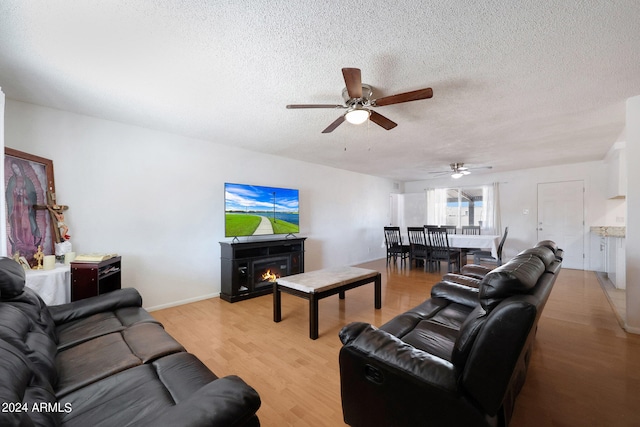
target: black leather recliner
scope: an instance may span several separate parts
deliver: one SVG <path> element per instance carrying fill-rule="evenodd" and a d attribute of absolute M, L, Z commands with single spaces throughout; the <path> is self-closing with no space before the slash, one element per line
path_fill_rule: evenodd
<path fill-rule="evenodd" d="M 379 328 L 365 323 L 352 323 L 342 328 L 340 335 L 343 345 L 339 355 L 344 422 L 352 426 L 365 427 L 386 426 L 507 426 L 510 419 L 516 397 L 524 383 L 538 320 L 560 270 L 562 253 L 553 242 L 546 241 L 521 253 L 507 263 L 490 272 L 478 266 L 465 266 L 460 281 L 455 278 L 459 275 L 450 274 L 432 288 L 431 298 L 413 309 L 396 317 Z"/>

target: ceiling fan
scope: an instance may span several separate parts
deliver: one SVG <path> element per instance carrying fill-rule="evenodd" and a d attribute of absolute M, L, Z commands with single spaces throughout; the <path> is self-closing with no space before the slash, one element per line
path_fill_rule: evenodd
<path fill-rule="evenodd" d="M 345 105 L 337 104 L 291 104 L 286 106 L 287 109 L 303 109 L 316 108 L 347 109 L 346 113 L 342 115 L 321 132 L 324 133 L 330 133 L 346 120 L 347 121 L 354 124 L 361 124 L 365 122 L 369 119 L 380 126 L 387 130 L 393 129 L 397 124 L 384 116 L 370 109 L 373 107 L 377 107 L 431 98 L 434 91 L 430 88 L 426 88 L 399 94 L 384 97 L 377 99 L 371 99 L 373 92 L 372 87 L 367 84 L 363 84 L 361 80 L 361 70 L 357 68 L 343 68 L 342 71 L 346 87 L 343 91 L 342 95 L 345 101 Z"/>
<path fill-rule="evenodd" d="M 450 165 L 451 171 L 439 171 L 429 172 L 430 174 L 434 174 L 434 177 L 438 176 L 442 176 L 450 174 L 452 178 L 457 179 L 470 174 L 472 170 L 492 169 L 492 166 L 472 167 L 474 168 L 465 167 L 463 163 L 451 163 Z"/>

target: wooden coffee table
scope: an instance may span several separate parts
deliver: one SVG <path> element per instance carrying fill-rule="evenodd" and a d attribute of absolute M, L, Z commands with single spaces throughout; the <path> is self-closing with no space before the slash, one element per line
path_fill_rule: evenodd
<path fill-rule="evenodd" d="M 344 299 L 346 290 L 352 289 L 368 283 L 374 283 L 375 292 L 374 305 L 376 309 L 381 309 L 381 275 L 378 271 L 354 267 L 337 267 L 303 273 L 279 278 L 273 285 L 274 317 L 274 322 L 281 322 L 281 292 L 283 292 L 309 300 L 310 339 L 318 339 L 318 300 L 338 293 L 340 299 Z"/>

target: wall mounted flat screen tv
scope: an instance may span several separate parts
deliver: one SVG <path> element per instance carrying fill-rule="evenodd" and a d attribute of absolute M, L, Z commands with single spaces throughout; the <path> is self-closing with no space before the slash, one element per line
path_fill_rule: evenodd
<path fill-rule="evenodd" d="M 291 234 L 299 232 L 299 191 L 294 189 L 260 186 L 243 184 L 225 183 L 225 237 L 231 237 L 281 234 Z"/>

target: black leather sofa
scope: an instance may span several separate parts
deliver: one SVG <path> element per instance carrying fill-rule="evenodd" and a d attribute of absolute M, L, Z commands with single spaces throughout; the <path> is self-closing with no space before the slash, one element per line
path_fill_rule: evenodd
<path fill-rule="evenodd" d="M 366 323 L 352 323 L 341 329 L 340 338 L 343 344 L 339 356 L 343 413 L 345 422 L 352 426 L 372 427 L 379 426 L 479 426 L 492 427 L 509 425 L 516 398 L 524 383 L 540 315 L 561 269 L 562 252 L 552 241 L 544 241 L 522 252 L 505 264 L 493 270 L 473 265 L 464 266 L 460 274 L 448 274 L 432 288 L 430 299 L 378 328 Z"/>
<path fill-rule="evenodd" d="M 260 426 L 256 413 L 261 403 L 258 393 L 237 376 L 218 377 L 193 355 L 189 353 L 163 329 L 162 325 L 143 309 L 140 295 L 135 289 L 129 288 L 63 305 L 48 307 L 37 294 L 25 286 L 25 274 L 21 266 L 10 258 L 0 258 L 0 406 L 0 426 L 15 426 Z"/>

